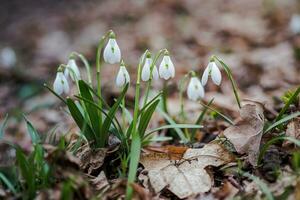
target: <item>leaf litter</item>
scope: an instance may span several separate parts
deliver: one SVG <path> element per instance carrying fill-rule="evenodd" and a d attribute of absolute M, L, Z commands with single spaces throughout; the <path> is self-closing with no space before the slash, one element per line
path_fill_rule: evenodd
<path fill-rule="evenodd" d="M 140 163 L 146 168 L 141 174 L 147 174 L 146 177 L 148 178 L 149 182 L 155 193 L 158 193 L 166 188 L 173 193 L 179 198 L 185 198 L 209 191 L 213 184 L 213 179 L 206 168 L 210 166 L 217 167 L 233 161 L 232 155 L 223 147 L 217 143 L 210 143 L 199 149 L 187 149 L 180 160 L 171 160 L 168 154 L 164 153 L 153 153 L 142 155 Z M 141 175 L 140 178 L 146 181 L 145 176 Z"/>

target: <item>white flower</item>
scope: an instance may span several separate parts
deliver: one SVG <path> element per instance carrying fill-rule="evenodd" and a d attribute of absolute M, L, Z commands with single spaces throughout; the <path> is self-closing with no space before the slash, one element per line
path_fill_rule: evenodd
<path fill-rule="evenodd" d="M 143 81 L 148 81 L 150 78 L 150 74 L 152 62 L 153 62 L 151 58 L 146 58 L 145 63 L 142 70 L 142 73 L 141 77 Z M 152 71 L 152 73 L 153 79 L 157 80 L 158 78 L 158 71 L 156 65 L 154 65 Z"/>
<path fill-rule="evenodd" d="M 114 38 L 110 38 L 104 50 L 103 57 L 104 57 L 104 61 L 111 64 L 115 64 L 120 62 L 121 58 L 121 52 L 119 47 L 115 39 Z"/>
<path fill-rule="evenodd" d="M 166 80 L 169 80 L 167 79 L 171 78 L 175 77 L 175 70 L 173 62 L 171 60 L 169 55 L 165 55 L 163 58 L 159 68 L 159 73 L 160 77 Z"/>
<path fill-rule="evenodd" d="M 122 87 L 126 84 L 130 82 L 130 77 L 128 71 L 127 71 L 125 66 L 123 65 L 121 65 L 118 73 L 116 79 L 116 84 L 118 87 Z"/>
<path fill-rule="evenodd" d="M 58 71 L 53 86 L 54 91 L 58 94 L 61 95 L 63 92 L 67 94 L 69 91 L 69 86 L 67 80 L 62 71 Z"/>
<path fill-rule="evenodd" d="M 210 61 L 204 72 L 202 76 L 202 84 L 203 86 L 206 85 L 209 76 L 210 74 L 213 81 L 216 85 L 220 85 L 221 83 L 222 78 L 221 73 L 218 67 L 214 61 L 211 62 Z"/>
<path fill-rule="evenodd" d="M 295 34 L 299 34 L 300 32 L 300 15 L 296 14 L 294 14 L 291 19 L 290 22 L 289 27 L 292 33 Z"/>
<path fill-rule="evenodd" d="M 12 48 L 8 47 L 6 47 L 2 49 L 0 53 L 0 57 L 1 63 L 3 66 L 3 67 L 8 68 L 12 67 L 16 64 L 17 60 L 15 52 Z"/>
<path fill-rule="evenodd" d="M 81 79 L 81 77 L 80 72 L 75 60 L 74 59 L 70 59 L 67 64 L 67 67 L 64 72 L 65 77 L 67 78 L 70 73 L 71 80 L 72 79 L 74 81 Z"/>
<path fill-rule="evenodd" d="M 204 89 L 200 81 L 197 77 L 192 77 L 189 83 L 187 90 L 187 95 L 190 100 L 196 101 L 201 98 L 203 98 L 205 94 Z"/>

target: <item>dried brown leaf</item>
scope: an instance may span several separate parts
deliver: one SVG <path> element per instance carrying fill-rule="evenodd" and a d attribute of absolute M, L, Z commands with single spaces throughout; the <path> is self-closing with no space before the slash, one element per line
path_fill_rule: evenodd
<path fill-rule="evenodd" d="M 109 184 L 106 177 L 104 172 L 102 171 L 98 176 L 92 179 L 91 180 L 92 184 L 94 185 L 96 190 L 101 190 L 106 188 L 110 185 Z"/>
<path fill-rule="evenodd" d="M 248 159 L 251 164 L 255 166 L 257 160 L 261 139 L 263 131 L 264 121 L 263 106 L 256 102 L 249 102 L 241 108 L 240 113 L 241 121 L 237 122 L 236 125 L 231 126 L 227 128 L 224 132 L 225 137 L 229 139 L 229 140 L 234 146 L 237 152 L 243 154 L 245 153 L 248 154 Z"/>
<path fill-rule="evenodd" d="M 83 146 L 82 146 L 76 155 L 80 160 L 80 168 L 88 172 L 86 173 L 91 174 L 94 170 L 98 169 L 103 165 L 105 157 L 106 157 L 107 149 L 105 148 L 92 149 L 87 145 Z"/>
<path fill-rule="evenodd" d="M 184 154 L 182 160 L 170 160 L 169 155 L 165 153 L 152 153 L 147 155 L 143 155 L 140 162 L 144 165 L 150 184 L 156 193 L 160 192 L 162 189 L 166 188 L 180 198 L 185 198 L 209 191 L 212 185 L 213 180 L 212 179 L 205 168 L 208 166 L 219 166 L 227 163 L 232 161 L 232 157 L 229 152 L 220 145 L 215 143 L 211 143 L 206 145 L 200 149 L 188 149 Z M 140 177 L 140 179 L 146 180 L 145 177 Z"/>
<path fill-rule="evenodd" d="M 288 136 L 296 139 L 300 139 L 300 119 L 298 118 L 295 120 L 290 122 L 287 126 L 286 132 L 286 136 Z M 289 146 L 293 143 L 289 141 L 284 141 L 283 144 L 284 147 Z"/>

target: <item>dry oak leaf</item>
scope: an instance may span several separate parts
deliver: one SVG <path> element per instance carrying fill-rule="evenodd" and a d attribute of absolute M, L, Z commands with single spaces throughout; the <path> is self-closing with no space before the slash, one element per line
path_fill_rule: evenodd
<path fill-rule="evenodd" d="M 230 162 L 234 159 L 231 154 L 219 144 L 215 143 L 210 143 L 199 149 L 187 149 L 181 160 L 170 160 L 169 155 L 165 153 L 151 153 L 146 155 L 142 155 L 140 163 L 141 162 L 145 168 L 146 173 L 150 184 L 156 193 L 160 192 L 162 189 L 166 188 L 180 198 L 185 198 L 209 191 L 213 184 L 213 180 L 210 176 L 205 168 L 208 166 L 219 166 Z M 148 180 L 144 177 L 138 177 L 141 179 Z"/>
<path fill-rule="evenodd" d="M 257 161 L 259 150 L 261 140 L 263 132 L 264 122 L 263 105 L 257 102 L 249 101 L 246 105 L 242 106 L 240 112 L 241 120 L 234 125 L 229 127 L 224 130 L 224 134 L 227 139 L 233 144 L 237 152 L 241 154 L 248 154 L 248 159 L 251 164 L 255 166 Z"/>

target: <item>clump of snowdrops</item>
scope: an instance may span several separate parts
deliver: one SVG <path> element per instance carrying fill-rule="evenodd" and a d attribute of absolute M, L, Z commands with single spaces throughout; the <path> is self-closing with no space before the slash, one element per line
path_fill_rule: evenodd
<path fill-rule="evenodd" d="M 136 71 L 135 96 L 133 113 L 131 113 L 126 104 L 126 94 L 131 82 L 131 75 L 128 73 L 125 62 L 113 31 L 108 31 L 100 40 L 98 46 L 96 56 L 96 84 L 92 79 L 93 70 L 86 58 L 81 54 L 74 52 L 70 54 L 67 64 L 62 64 L 58 67 L 56 77 L 53 84 L 53 88 L 46 86 L 54 94 L 67 106 L 70 114 L 79 128 L 82 138 L 89 144 L 91 148 L 105 148 L 108 146 L 109 136 L 113 135 L 120 140 L 120 146 L 119 151 L 122 162 L 125 167 L 124 174 L 129 169 L 128 176 L 127 199 L 131 198 L 132 192 L 131 183 L 135 181 L 141 148 L 145 145 L 149 144 L 153 139 L 151 134 L 163 129 L 174 129 L 178 131 L 179 137 L 182 142 L 188 142 L 192 140 L 193 136 L 181 135 L 180 128 L 194 129 L 201 128 L 197 120 L 196 124 L 182 124 L 170 123 L 152 130 L 147 129 L 153 114 L 156 110 L 160 110 L 164 115 L 168 115 L 167 104 L 167 81 L 175 77 L 175 68 L 170 53 L 167 49 L 163 49 L 154 54 L 147 50 L 141 55 Z M 209 63 L 202 76 L 201 82 L 194 71 L 189 72 L 185 77 L 190 79 L 187 89 L 187 96 L 190 100 L 197 101 L 201 100 L 205 94 L 204 87 L 208 81 L 209 76 L 216 85 L 221 85 L 222 76 L 216 61 L 218 61 L 225 70 L 230 79 L 235 92 L 238 105 L 240 106 L 239 98 L 236 91 L 236 87 L 231 75 L 229 68 L 220 60 L 216 56 L 212 56 Z M 115 77 L 115 85 L 120 88 L 120 94 L 111 107 L 103 98 L 101 84 L 102 56 L 105 63 L 119 66 L 119 70 Z M 153 80 L 157 81 L 160 77 L 163 81 L 163 88 L 153 97 L 149 99 L 149 94 L 152 86 Z M 83 63 L 87 72 L 87 79 L 83 78 L 77 63 L 79 60 Z M 77 86 L 77 92 L 70 97 L 70 85 L 71 81 Z M 120 110 L 122 118 L 120 123 L 117 114 Z M 143 90 L 143 99 L 141 94 Z"/>

